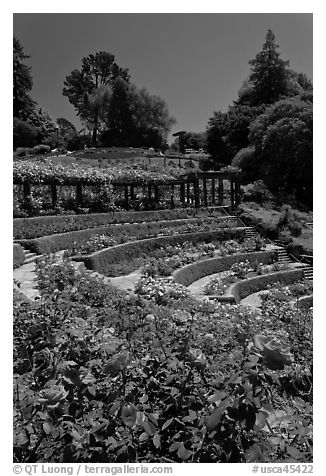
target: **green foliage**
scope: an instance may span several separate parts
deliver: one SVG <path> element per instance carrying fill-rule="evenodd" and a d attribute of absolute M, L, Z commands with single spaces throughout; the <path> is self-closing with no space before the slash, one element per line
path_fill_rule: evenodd
<path fill-rule="evenodd" d="M 289 95 L 289 83 L 288 81 L 290 73 L 288 69 L 289 62 L 281 59 L 279 54 L 277 51 L 278 46 L 275 42 L 275 37 L 272 31 L 268 30 L 263 48 L 261 52 L 257 54 L 255 58 L 248 63 L 251 65 L 251 72 L 249 77 L 249 81 L 252 85 L 252 89 L 249 96 L 250 98 L 250 105 L 254 106 L 258 106 L 262 104 L 271 104 L 277 101 L 283 96 Z"/>
<path fill-rule="evenodd" d="M 25 121 L 27 117 L 33 109 L 36 103 L 31 99 L 30 94 L 33 83 L 31 73 L 31 68 L 25 64 L 25 60 L 29 58 L 29 56 L 25 55 L 23 48 L 19 40 L 14 37 L 13 42 L 13 117 L 22 120 L 20 121 Z M 30 144 L 21 144 L 25 146 Z"/>
<path fill-rule="evenodd" d="M 25 220 L 14 220 L 13 229 L 14 227 L 14 236 L 18 239 L 31 239 L 61 233 L 99 227 L 104 225 L 129 223 L 131 224 L 157 222 L 171 222 L 174 220 L 185 220 L 186 224 L 188 220 L 193 219 L 199 223 L 203 220 L 211 218 L 221 219 L 221 217 L 219 209 L 213 208 L 202 208 L 200 209 L 188 208 L 183 209 L 144 211 L 113 211 L 109 213 L 94 213 L 90 215 L 81 216 L 67 215 L 66 214 L 59 217 L 41 217 Z"/>
<path fill-rule="evenodd" d="M 271 193 L 268 189 L 264 182 L 262 180 L 258 180 L 243 187 L 243 193 L 242 197 L 244 201 L 252 201 L 260 204 L 265 202 L 271 200 L 273 197 Z"/>
<path fill-rule="evenodd" d="M 19 156 L 26 155 L 17 153 L 17 148 L 26 150 L 25 147 L 33 147 L 37 143 L 38 133 L 38 129 L 31 124 L 16 117 L 14 117 L 13 122 L 13 145 L 16 150 L 16 154 Z"/>
<path fill-rule="evenodd" d="M 312 136 L 313 132 L 312 125 L 312 102 L 295 97 L 290 99 L 281 100 L 268 108 L 265 113 L 260 116 L 252 123 L 250 133 L 250 141 L 255 147 L 255 153 L 258 160 L 257 165 L 259 173 L 272 191 L 279 191 L 294 192 L 298 200 L 308 204 L 312 204 L 312 172 L 313 168 L 312 161 Z"/>
<path fill-rule="evenodd" d="M 35 146 L 31 149 L 31 153 L 37 155 L 46 154 L 50 153 L 50 146 L 44 144 L 40 144 Z"/>
<path fill-rule="evenodd" d="M 186 298 L 169 298 L 158 306 L 151 300 L 118 291 L 67 262 L 59 264 L 43 259 L 37 267 L 41 299 L 33 303 L 14 302 L 14 461 L 19 463 L 32 462 L 90 463 L 157 462 L 280 462 L 307 462 L 312 460 L 311 359 L 311 314 L 291 310 L 287 303 L 277 301 L 265 302 L 261 321 L 255 312 L 226 305 L 202 304 Z"/>
<path fill-rule="evenodd" d="M 21 245 L 17 244 L 14 244 L 13 247 L 13 268 L 21 267 L 25 260 L 25 256 L 24 251 Z"/>
<path fill-rule="evenodd" d="M 92 132 L 93 145 L 96 145 L 98 131 L 104 118 L 105 114 L 109 106 L 111 95 L 111 89 L 115 80 L 119 77 L 128 82 L 129 78 L 128 70 L 119 67 L 115 61 L 114 55 L 101 51 L 94 54 L 92 54 L 82 59 L 82 66 L 80 70 L 75 69 L 65 78 L 63 91 L 63 95 L 68 97 L 69 101 L 75 108 L 79 116 L 88 123 L 89 128 Z"/>

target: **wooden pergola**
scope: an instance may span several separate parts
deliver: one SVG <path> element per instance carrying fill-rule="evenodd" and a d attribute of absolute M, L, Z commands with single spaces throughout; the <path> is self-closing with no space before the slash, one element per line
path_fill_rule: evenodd
<path fill-rule="evenodd" d="M 176 179 L 166 181 L 149 180 L 145 182 L 132 180 L 116 181 L 111 183 L 115 189 L 119 190 L 123 189 L 124 207 L 127 209 L 132 207 L 132 203 L 136 197 L 135 190 L 140 189 L 145 190 L 149 203 L 158 204 L 164 190 L 165 195 L 168 193 L 171 198 L 171 204 L 175 201 L 179 202 L 183 205 L 193 206 L 197 208 L 217 205 L 222 206 L 227 203 L 233 209 L 237 207 L 240 203 L 240 183 L 238 174 L 227 172 L 211 171 L 213 172 L 192 172 Z M 31 188 L 39 185 L 48 186 L 53 209 L 57 204 L 58 200 L 57 186 L 64 186 L 76 187 L 76 204 L 79 208 L 83 206 L 83 189 L 96 184 L 89 181 L 75 180 L 71 180 L 63 182 L 53 180 L 45 180 L 40 184 L 22 180 L 15 180 L 13 184 L 22 186 L 23 196 L 25 201 L 31 194 Z M 225 181 L 229 182 L 229 187 L 224 186 Z"/>

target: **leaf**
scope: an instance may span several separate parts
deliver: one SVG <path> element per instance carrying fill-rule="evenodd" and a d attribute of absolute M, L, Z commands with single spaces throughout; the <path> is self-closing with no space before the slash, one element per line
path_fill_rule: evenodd
<path fill-rule="evenodd" d="M 120 354 L 114 358 L 110 359 L 107 363 L 103 368 L 104 373 L 113 377 L 117 376 L 120 372 L 126 368 L 129 358 L 129 352 L 125 352 Z"/>
<path fill-rule="evenodd" d="M 302 457 L 303 453 L 299 451 L 299 450 L 294 447 L 287 446 L 287 453 L 292 457 L 296 459 L 300 459 Z"/>
<path fill-rule="evenodd" d="M 169 452 L 173 452 L 179 449 L 180 446 L 183 445 L 181 442 L 175 442 L 171 444 L 169 448 Z"/>
<path fill-rule="evenodd" d="M 48 435 L 52 432 L 52 428 L 53 428 L 49 423 L 45 422 L 44 422 L 42 426 L 43 429 L 46 434 Z"/>
<path fill-rule="evenodd" d="M 144 412 L 139 412 L 137 411 L 136 421 L 136 425 L 141 426 L 145 419 L 145 415 Z"/>
<path fill-rule="evenodd" d="M 216 408 L 210 416 L 208 420 L 206 425 L 209 432 L 210 432 L 216 429 L 221 419 L 223 412 L 224 411 L 219 408 Z"/>
<path fill-rule="evenodd" d="M 94 397 L 96 396 L 96 387 L 94 386 L 90 386 L 88 387 L 87 388 L 88 392 Z"/>
<path fill-rule="evenodd" d="M 249 448 L 245 453 L 246 462 L 248 463 L 257 462 L 263 462 L 265 461 L 263 455 L 263 454 L 259 446 L 260 445 L 255 444 Z"/>
<path fill-rule="evenodd" d="M 163 424 L 162 429 L 163 430 L 164 430 L 169 427 L 172 422 L 173 422 L 174 418 L 172 418 L 168 420 Z"/>
<path fill-rule="evenodd" d="M 189 410 L 189 415 L 184 417 L 183 419 L 182 417 L 182 421 L 185 422 L 193 422 L 197 417 L 197 413 L 195 411 L 191 410 Z"/>
<path fill-rule="evenodd" d="M 155 434 L 157 435 L 154 435 L 153 440 L 154 445 L 158 450 L 161 446 L 161 436 L 159 434 Z"/>
<path fill-rule="evenodd" d="M 178 450 L 178 453 L 177 453 L 180 459 L 185 460 L 189 458 L 192 454 L 192 452 L 184 447 L 183 443 L 182 443 Z"/>
<path fill-rule="evenodd" d="M 211 396 L 208 398 L 208 400 L 210 403 L 214 403 L 218 401 L 220 401 L 227 396 L 227 393 L 218 391 L 219 392 L 216 392 Z"/>
<path fill-rule="evenodd" d="M 150 421 L 146 420 L 142 423 L 143 430 L 144 429 L 149 436 L 155 435 L 154 434 L 156 430 L 154 425 Z"/>
<path fill-rule="evenodd" d="M 259 411 L 256 415 L 255 425 L 258 429 L 262 429 L 266 424 L 267 418 L 267 414 L 264 412 Z"/>
<path fill-rule="evenodd" d="M 111 415 L 115 413 L 120 407 L 121 406 L 120 402 L 117 401 L 113 403 L 109 411 L 110 416 Z"/>
<path fill-rule="evenodd" d="M 121 416 L 123 421 L 126 426 L 130 427 L 134 426 L 136 422 L 137 412 L 137 408 L 132 404 L 128 404 L 123 407 Z"/>
<path fill-rule="evenodd" d="M 146 432 L 143 432 L 139 437 L 139 441 L 142 442 L 147 440 L 148 438 L 148 436 Z"/>

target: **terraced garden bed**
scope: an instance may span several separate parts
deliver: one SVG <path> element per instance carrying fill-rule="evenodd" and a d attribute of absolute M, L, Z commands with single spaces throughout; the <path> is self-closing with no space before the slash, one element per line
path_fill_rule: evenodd
<path fill-rule="evenodd" d="M 26 218 L 16 218 L 13 222 L 13 232 L 15 239 L 31 239 L 61 233 L 105 226 L 112 224 L 152 222 L 168 220 L 188 219 L 193 218 L 220 217 L 225 216 L 222 207 L 209 207 L 197 209 L 193 208 L 188 208 L 148 211 L 127 211 L 104 213 L 50 216 Z"/>

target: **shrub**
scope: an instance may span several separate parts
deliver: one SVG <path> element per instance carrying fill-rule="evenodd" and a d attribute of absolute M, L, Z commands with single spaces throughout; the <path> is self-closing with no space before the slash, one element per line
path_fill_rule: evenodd
<path fill-rule="evenodd" d="M 32 153 L 36 155 L 40 155 L 50 153 L 51 149 L 49 145 L 41 144 L 35 146 L 31 149 L 31 153 Z"/>
<path fill-rule="evenodd" d="M 251 294 L 267 288 L 270 284 L 281 283 L 284 285 L 290 284 L 299 281 L 303 278 L 303 270 L 298 269 L 296 270 L 286 271 L 282 271 L 255 277 L 243 280 L 236 283 L 231 287 L 230 293 L 235 297 L 237 304 L 242 299 L 246 297 Z"/>
<path fill-rule="evenodd" d="M 216 207 L 196 210 L 188 208 L 183 209 L 146 211 L 136 212 L 138 211 L 121 211 L 106 213 L 100 213 L 76 216 L 67 216 L 68 212 L 59 218 L 55 217 L 44 217 L 32 218 L 28 220 L 14 220 L 14 236 L 18 239 L 30 239 L 61 233 L 86 229 L 110 224 L 125 223 L 157 222 L 158 221 L 186 219 L 200 217 L 221 217 L 221 212 Z M 71 205 L 75 205 L 75 199 Z M 60 213 L 62 212 L 62 208 L 60 208 Z"/>
<path fill-rule="evenodd" d="M 25 260 L 25 256 L 24 251 L 21 245 L 17 244 L 14 244 L 13 247 L 13 268 L 16 268 L 22 266 Z"/>
<path fill-rule="evenodd" d="M 229 305 L 202 303 L 178 296 L 185 290 L 174 285 L 170 296 L 160 305 L 139 295 L 121 292 L 91 276 L 85 270 L 77 269 L 70 262 L 56 263 L 45 259 L 38 262 L 37 271 L 41 300 L 30 303 L 14 302 L 13 350 L 14 356 L 14 463 L 119 463 L 196 463 L 287 462 L 291 459 L 306 463 L 312 460 L 312 407 L 311 403 L 312 317 L 310 312 L 295 311 L 286 303 L 265 305 L 262 316 L 254 311 Z M 166 292 L 171 283 L 151 282 L 150 289 L 156 302 L 161 285 Z M 265 430 L 266 425 L 271 428 L 272 438 Z M 272 418 L 278 409 L 277 419 Z"/>
<path fill-rule="evenodd" d="M 258 180 L 243 187 L 243 200 L 246 201 L 251 201 L 256 202 L 260 204 L 265 202 L 271 200 L 273 196 L 272 195 L 265 184 L 262 180 Z"/>
<path fill-rule="evenodd" d="M 292 223 L 288 225 L 289 230 L 292 235 L 292 236 L 297 237 L 301 235 L 302 233 L 302 226 L 298 223 Z"/>
<path fill-rule="evenodd" d="M 14 156 L 18 157 L 22 157 L 27 156 L 30 152 L 31 149 L 24 147 L 20 147 L 16 149 L 14 153 Z"/>

